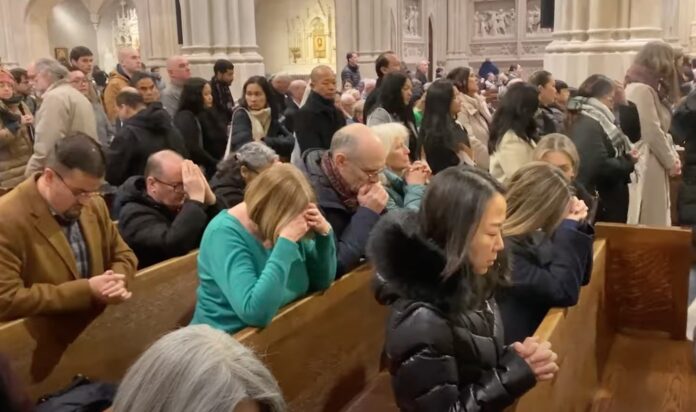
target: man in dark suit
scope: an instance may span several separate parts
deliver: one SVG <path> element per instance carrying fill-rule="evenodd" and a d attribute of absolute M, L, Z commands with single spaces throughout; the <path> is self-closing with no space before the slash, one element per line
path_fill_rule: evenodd
<path fill-rule="evenodd" d="M 294 132 L 294 117 L 299 110 L 302 99 L 306 90 L 307 84 L 304 80 L 295 80 L 290 83 L 288 94 L 285 100 L 286 104 L 286 109 L 284 113 L 286 127 L 289 131 Z"/>

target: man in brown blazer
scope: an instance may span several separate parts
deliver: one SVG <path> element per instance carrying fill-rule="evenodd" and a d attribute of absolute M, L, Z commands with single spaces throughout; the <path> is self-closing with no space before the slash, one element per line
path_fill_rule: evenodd
<path fill-rule="evenodd" d="M 30 316 L 86 311 L 104 305 L 121 303 L 131 297 L 126 284 L 136 271 L 138 259 L 122 239 L 111 220 L 105 203 L 98 194 L 105 171 L 104 155 L 96 141 L 85 134 L 76 133 L 57 141 L 43 172 L 32 175 L 8 194 L 0 198 L 0 320 L 9 320 Z"/>

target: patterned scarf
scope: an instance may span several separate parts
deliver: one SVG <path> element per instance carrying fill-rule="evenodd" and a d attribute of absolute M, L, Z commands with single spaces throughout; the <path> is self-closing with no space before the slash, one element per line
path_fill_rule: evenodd
<path fill-rule="evenodd" d="M 358 207 L 357 193 L 353 192 L 350 187 L 337 170 L 329 151 L 327 151 L 322 155 L 321 162 L 321 167 L 332 187 L 337 193 L 342 203 L 352 214 Z"/>
<path fill-rule="evenodd" d="M 251 122 L 252 128 L 252 134 L 254 141 L 258 141 L 262 139 L 267 136 L 271 121 L 271 109 L 272 108 L 268 107 L 260 110 L 249 110 L 249 117 Z"/>
<path fill-rule="evenodd" d="M 612 111 L 607 108 L 602 102 L 595 98 L 575 97 L 568 102 L 568 109 L 576 111 L 579 110 L 582 114 L 591 118 L 598 122 L 609 138 L 613 146 L 616 150 L 616 158 L 629 153 L 632 148 L 632 144 L 628 138 L 623 132 L 615 123 L 616 119 Z"/>

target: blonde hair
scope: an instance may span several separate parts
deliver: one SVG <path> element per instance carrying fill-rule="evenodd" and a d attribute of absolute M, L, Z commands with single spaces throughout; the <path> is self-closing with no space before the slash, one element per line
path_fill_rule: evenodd
<path fill-rule="evenodd" d="M 392 122 L 376 125 L 370 127 L 374 133 L 380 140 L 387 154 L 389 154 L 396 147 L 398 143 L 407 143 L 409 138 L 409 130 L 401 123 Z"/>
<path fill-rule="evenodd" d="M 533 161 L 543 161 L 543 159 L 548 153 L 555 152 L 560 152 L 565 154 L 571 161 L 574 173 L 577 177 L 580 163 L 579 155 L 575 145 L 569 137 L 559 133 L 553 133 L 545 136 L 538 142 L 533 153 Z"/>
<path fill-rule="evenodd" d="M 506 183 L 508 190 L 506 195 L 507 205 L 507 217 L 503 227 L 504 236 L 525 235 L 540 229 L 549 236 L 554 231 L 566 216 L 567 208 L 572 195 L 572 191 L 567 180 L 559 168 L 544 162 L 532 162 L 520 168 Z"/>
<path fill-rule="evenodd" d="M 669 44 L 661 40 L 646 43 L 635 57 L 634 64 L 645 66 L 659 76 L 661 82 L 667 89 L 669 95 L 673 102 L 677 100 L 679 91 L 678 72 L 676 67 L 678 54 L 674 50 Z"/>
<path fill-rule="evenodd" d="M 305 209 L 310 202 L 315 202 L 315 194 L 310 184 L 302 173 L 294 166 L 290 164 L 277 164 L 264 171 L 251 182 L 245 192 L 244 199 L 250 219 L 256 224 L 264 240 L 276 241 L 281 228 Z"/>

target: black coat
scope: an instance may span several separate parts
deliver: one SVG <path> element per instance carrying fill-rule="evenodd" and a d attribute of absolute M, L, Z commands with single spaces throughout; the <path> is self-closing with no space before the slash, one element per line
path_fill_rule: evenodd
<path fill-rule="evenodd" d="M 447 411 L 502 411 L 537 383 L 533 372 L 524 360 L 512 349 L 503 345 L 503 329 L 495 302 L 492 298 L 481 307 L 466 307 L 464 303 L 472 292 L 464 276 L 454 275 L 445 280 L 440 276 L 445 264 L 444 252 L 419 232 L 416 211 L 395 211 L 386 215 L 375 227 L 368 248 L 368 255 L 376 269 L 377 300 L 391 309 L 386 328 L 385 353 L 388 361 L 396 403 L 402 411 L 434 412 Z"/>
<path fill-rule="evenodd" d="M 205 110 L 197 115 L 192 112 L 187 110 L 178 111 L 174 117 L 174 123 L 183 136 L 192 161 L 198 165 L 205 168 L 206 176 L 210 178 L 215 171 L 217 164 L 223 158 L 227 143 L 227 134 L 225 125 L 217 116 L 215 110 Z"/>
<path fill-rule="evenodd" d="M 295 132 L 301 152 L 303 153 L 310 149 L 329 149 L 334 133 L 346 125 L 346 119 L 342 112 L 335 107 L 333 100 L 328 100 L 316 93 L 312 91 L 304 105 L 296 114 L 294 120 Z"/>
<path fill-rule="evenodd" d="M 217 113 L 219 119 L 226 125 L 230 123 L 232 118 L 232 114 L 234 110 L 235 104 L 233 97 L 230 90 L 229 85 L 219 82 L 214 76 L 210 83 L 214 105 L 214 109 Z"/>
<path fill-rule="evenodd" d="M 535 116 L 535 119 L 537 123 L 537 136 L 542 137 L 548 134 L 560 132 L 556 123 L 555 116 L 552 109 L 550 107 L 540 106 L 540 107 Z"/>
<path fill-rule="evenodd" d="M 291 132 L 295 132 L 294 121 L 295 116 L 300 109 L 298 105 L 294 101 L 291 97 L 286 97 L 286 108 L 284 112 L 284 124 L 287 129 Z"/>
<path fill-rule="evenodd" d="M 224 172 L 218 171 L 210 182 L 210 187 L 214 192 L 218 200 L 222 201 L 226 208 L 231 208 L 242 202 L 243 203 L 246 186 L 246 182 L 239 173 L 233 174 L 233 171 L 228 171 Z"/>
<path fill-rule="evenodd" d="M 679 223 L 685 225 L 696 226 L 696 92 L 691 92 L 686 99 L 675 111 L 671 128 L 675 143 L 682 145 L 685 149 L 684 156 L 684 163 L 682 167 L 682 182 L 680 186 L 677 203 Z M 694 242 L 696 245 L 696 227 L 694 233 Z"/>
<path fill-rule="evenodd" d="M 361 74 L 359 70 L 359 66 L 352 67 L 348 64 L 342 69 L 341 76 L 341 89 L 348 80 L 355 89 L 356 89 L 361 81 Z"/>
<path fill-rule="evenodd" d="M 262 139 L 264 143 L 273 149 L 280 157 L 289 158 L 294 148 L 295 142 L 295 138 L 285 127 L 281 125 L 277 118 L 272 118 L 267 135 Z M 235 151 L 245 144 L 254 141 L 252 133 L 252 126 L 249 113 L 243 109 L 238 109 L 233 116 L 232 121 L 232 129 L 231 150 Z"/>
<path fill-rule="evenodd" d="M 143 174 L 149 156 L 159 151 L 167 149 L 179 152 L 184 158 L 189 156 L 182 137 L 178 130 L 173 126 L 171 118 L 161 104 L 156 102 L 152 104 L 129 119 L 124 124 L 116 134 L 110 146 L 106 151 L 107 168 L 106 173 L 106 180 L 111 184 L 116 186 L 120 185 L 130 177 Z"/>
<path fill-rule="evenodd" d="M 337 260 L 337 277 L 346 273 L 358 266 L 364 254 L 371 229 L 379 219 L 380 215 L 365 207 L 359 206 L 356 211 L 352 212 L 345 207 L 320 166 L 321 157 L 325 151 L 319 150 L 313 150 L 304 154 L 303 159 L 309 179 L 314 188 L 320 209 L 332 227 L 336 238 Z"/>
<path fill-rule="evenodd" d="M 505 333 L 505 343 L 523 342 L 526 337 L 532 336 L 551 307 L 568 307 L 577 304 L 581 287 L 589 282 L 592 269 L 593 255 L 593 230 L 591 226 L 566 219 L 550 238 L 540 231 L 527 235 L 509 237 L 504 240 L 512 261 L 511 286 L 500 289 L 496 295 L 503 321 Z"/>
<path fill-rule="evenodd" d="M 178 213 L 170 210 L 147 195 L 144 176 L 136 176 L 131 178 L 119 188 L 119 192 L 117 196 L 118 222 L 119 231 L 125 242 L 131 247 L 138 258 L 140 268 L 149 266 L 176 256 L 181 256 L 198 248 L 205 229 L 209 221 L 224 208 L 220 200 L 216 205 L 208 206 L 196 201 L 186 200 Z"/>
<path fill-rule="evenodd" d="M 628 192 L 628 184 L 630 180 L 630 175 L 634 169 L 634 164 L 629 155 L 616 157 L 616 151 L 607 135 L 598 121 L 581 114 L 577 118 L 571 128 L 570 136 L 577 148 L 580 159 L 580 165 L 577 180 L 591 193 L 597 192 L 599 196 L 599 203 L 597 209 L 597 221 L 625 223 L 627 219 L 629 197 Z"/>
<path fill-rule="evenodd" d="M 470 142 L 467 130 L 453 121 L 448 126 L 449 136 L 428 136 L 428 130 L 421 128 L 421 136 L 422 142 L 428 142 L 423 144 L 423 149 L 428 163 L 434 175 L 450 167 L 459 165 L 461 160 L 458 154 L 451 145 L 465 144 L 470 147 Z"/>

